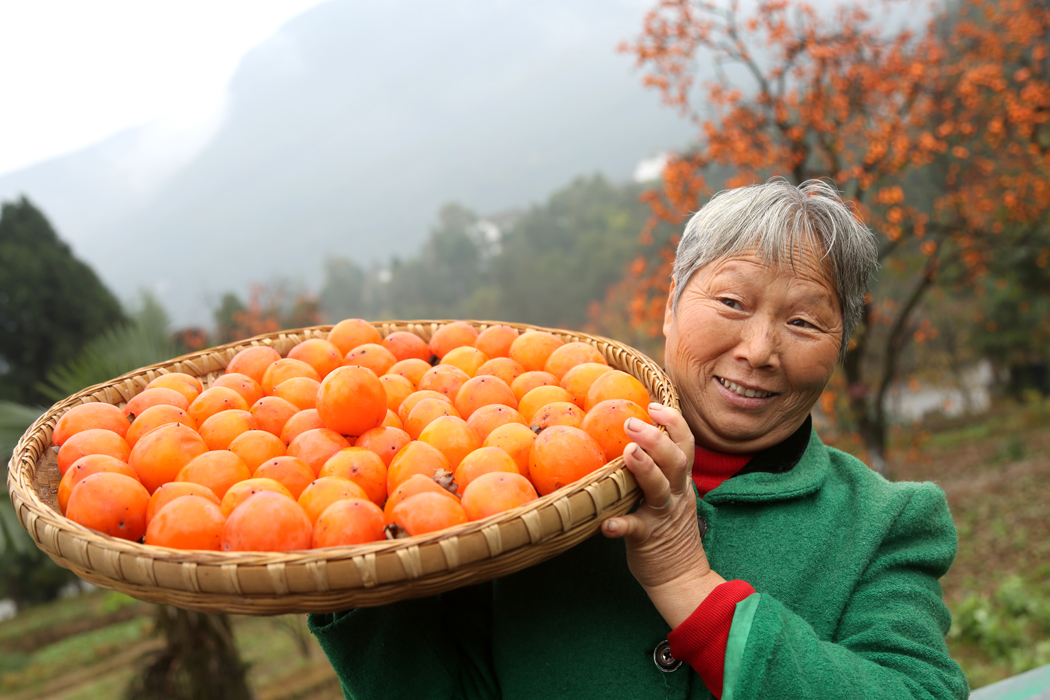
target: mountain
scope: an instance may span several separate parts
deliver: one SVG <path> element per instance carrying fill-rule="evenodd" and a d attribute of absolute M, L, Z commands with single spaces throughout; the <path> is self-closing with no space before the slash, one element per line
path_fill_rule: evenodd
<path fill-rule="evenodd" d="M 443 203 L 454 200 L 482 213 L 530 205 L 582 173 L 601 172 L 615 180 L 627 180 L 638 160 L 687 143 L 692 129 L 642 86 L 629 56 L 616 53 L 616 45 L 640 32 L 644 4 L 603 0 L 513 2 L 496 0 L 331 0 L 291 20 L 278 33 L 245 56 L 231 84 L 222 122 L 194 157 L 152 173 L 127 166 L 146 139 L 142 128 L 131 130 L 84 150 L 0 178 L 0 198 L 25 193 L 120 295 L 145 287 L 154 290 L 179 323 L 208 323 L 213 303 L 225 290 L 243 291 L 250 282 L 292 277 L 316 290 L 324 257 L 333 252 L 366 263 L 414 254 Z"/>

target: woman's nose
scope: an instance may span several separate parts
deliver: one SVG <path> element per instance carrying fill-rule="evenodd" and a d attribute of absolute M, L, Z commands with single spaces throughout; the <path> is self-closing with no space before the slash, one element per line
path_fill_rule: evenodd
<path fill-rule="evenodd" d="M 747 362 L 752 369 L 774 369 L 778 367 L 780 362 L 779 343 L 776 331 L 773 325 L 758 318 L 754 318 L 746 323 L 742 336 L 735 349 L 735 355 L 737 359 Z"/>

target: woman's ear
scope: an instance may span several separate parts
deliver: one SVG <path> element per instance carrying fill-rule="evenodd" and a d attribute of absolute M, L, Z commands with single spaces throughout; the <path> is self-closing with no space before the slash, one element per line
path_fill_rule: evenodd
<path fill-rule="evenodd" d="M 675 278 L 672 276 L 665 307 L 665 314 L 663 328 L 663 333 L 665 337 L 667 337 L 671 326 L 674 320 L 674 315 L 673 302 L 675 290 Z"/>

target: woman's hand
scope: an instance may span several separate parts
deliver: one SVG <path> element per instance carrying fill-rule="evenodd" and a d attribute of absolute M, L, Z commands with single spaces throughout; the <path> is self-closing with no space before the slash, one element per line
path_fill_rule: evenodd
<path fill-rule="evenodd" d="M 625 424 L 626 435 L 633 440 L 624 450 L 625 465 L 633 473 L 643 492 L 643 502 L 633 513 L 607 519 L 602 526 L 604 536 L 625 538 L 629 568 L 672 629 L 682 623 L 718 584 L 724 582 L 723 578 L 711 570 L 701 542 L 697 519 L 695 495 L 691 486 L 691 473 L 695 449 L 692 433 L 681 414 L 673 409 L 655 403 L 649 405 L 649 414 L 655 423 L 666 427 L 667 433 L 636 419 L 628 419 Z"/>

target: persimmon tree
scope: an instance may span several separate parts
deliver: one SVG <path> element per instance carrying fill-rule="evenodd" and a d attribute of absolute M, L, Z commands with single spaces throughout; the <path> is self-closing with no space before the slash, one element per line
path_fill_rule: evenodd
<path fill-rule="evenodd" d="M 653 213 L 641 240 L 652 244 L 652 230 L 660 221 L 680 226 L 713 194 L 714 185 L 734 187 L 782 176 L 797 184 L 812 178 L 826 179 L 840 189 L 877 236 L 881 269 L 868 294 L 861 322 L 851 341 L 837 391 L 826 394 L 820 403 L 827 414 L 840 410 L 863 441 L 872 467 L 884 474 L 887 421 L 884 402 L 905 343 L 931 335 L 913 322 L 915 312 L 933 286 L 946 276 L 971 283 L 986 274 L 994 251 L 1008 245 L 1038 257 L 1050 209 L 1050 60 L 1050 5 L 1044 0 L 964 0 L 917 29 L 887 30 L 889 16 L 867 4 L 841 4 L 831 11 L 789 0 L 761 0 L 746 14 L 737 0 L 722 4 L 693 0 L 662 0 L 646 16 L 642 33 L 623 49 L 636 56 L 645 84 L 659 91 L 664 101 L 697 125 L 697 146 L 669 157 L 660 187 L 642 195 Z M 621 282 L 609 291 L 610 304 L 629 290 L 632 321 L 658 336 L 677 238 L 634 261 Z M 700 81 L 707 67 L 714 68 L 716 80 Z M 886 13 L 903 3 L 884 3 Z"/>

